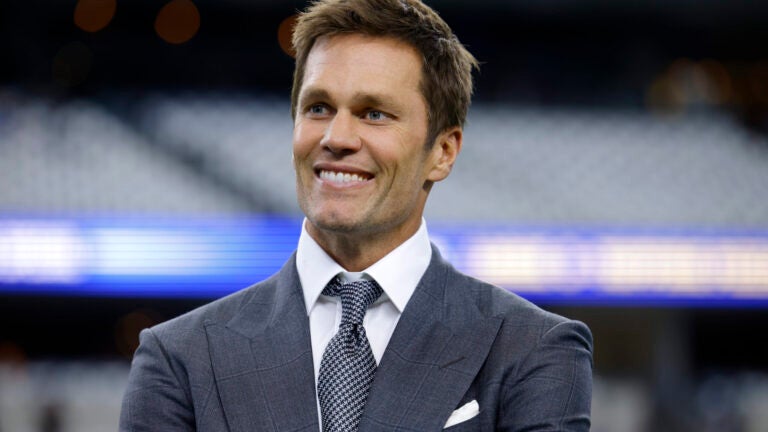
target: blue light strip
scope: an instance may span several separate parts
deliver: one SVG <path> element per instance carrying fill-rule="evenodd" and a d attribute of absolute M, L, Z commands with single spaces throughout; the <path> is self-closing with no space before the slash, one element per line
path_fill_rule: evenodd
<path fill-rule="evenodd" d="M 495 225 L 444 224 L 430 223 L 430 236 L 450 262 L 463 271 L 540 302 L 572 304 L 636 304 L 768 306 L 768 232 L 754 232 L 530 228 Z M 300 218 L 258 217 L 218 219 L 206 218 L 0 218 L 0 293 L 69 295 L 212 298 L 222 296 L 268 277 L 280 268 L 296 247 L 300 226 Z"/>

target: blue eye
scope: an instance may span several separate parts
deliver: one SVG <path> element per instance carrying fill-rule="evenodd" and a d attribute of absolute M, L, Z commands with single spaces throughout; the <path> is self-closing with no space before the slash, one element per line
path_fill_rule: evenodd
<path fill-rule="evenodd" d="M 383 119 L 387 116 L 386 115 L 380 111 L 373 110 L 366 113 L 367 117 L 369 120 L 378 121 Z"/>
<path fill-rule="evenodd" d="M 309 107 L 309 113 L 319 115 L 319 114 L 323 114 L 326 112 L 326 108 L 324 105 L 320 104 L 316 104 Z"/>

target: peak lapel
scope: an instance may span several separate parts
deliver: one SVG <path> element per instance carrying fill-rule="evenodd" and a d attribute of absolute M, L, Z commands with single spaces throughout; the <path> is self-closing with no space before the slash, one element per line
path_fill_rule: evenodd
<path fill-rule="evenodd" d="M 422 431 L 441 430 L 450 414 L 457 406 L 483 364 L 502 322 L 501 318 L 482 316 L 469 289 L 456 283 L 462 276 L 442 260 L 434 246 L 432 261 L 404 311 L 381 361 L 369 396 L 360 430 L 390 430 L 397 428 Z"/>
<path fill-rule="evenodd" d="M 229 428 L 232 432 L 261 431 L 318 431 L 313 364 L 308 319 L 295 266 L 295 257 L 292 257 L 275 277 L 251 289 L 253 293 L 237 314 L 227 323 L 211 323 L 206 326 L 212 363 L 219 393 Z"/>

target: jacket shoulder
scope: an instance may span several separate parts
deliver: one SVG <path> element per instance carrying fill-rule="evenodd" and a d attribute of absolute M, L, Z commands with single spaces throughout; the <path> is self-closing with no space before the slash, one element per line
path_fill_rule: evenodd
<path fill-rule="evenodd" d="M 452 275 L 448 279 L 449 290 L 454 293 L 458 292 L 469 298 L 465 300 L 474 303 L 478 310 L 483 316 L 504 318 L 506 324 L 515 323 L 524 323 L 529 326 L 539 326 L 550 327 L 569 320 L 565 317 L 546 311 L 524 298 L 515 293 L 465 274 L 453 269 Z"/>
<path fill-rule="evenodd" d="M 151 331 L 164 343 L 172 345 L 179 345 L 182 350 L 191 343 L 195 343 L 194 339 L 205 336 L 205 326 L 215 323 L 226 324 L 248 304 L 254 302 L 271 303 L 276 295 L 276 275 L 267 279 L 201 306 L 184 314 L 152 327 Z"/>

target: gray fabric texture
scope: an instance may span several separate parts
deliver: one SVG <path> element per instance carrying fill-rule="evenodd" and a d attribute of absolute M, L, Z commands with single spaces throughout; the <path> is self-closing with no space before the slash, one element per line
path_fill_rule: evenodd
<path fill-rule="evenodd" d="M 434 245 L 431 263 L 407 305 L 380 362 L 358 430 L 363 431 L 440 431 L 454 410 L 476 399 L 481 410 L 476 417 L 445 430 L 449 431 L 589 431 L 592 376 L 592 336 L 585 324 L 546 312 L 514 294 L 462 274 L 443 260 Z M 276 276 L 141 333 L 141 344 L 134 356 L 120 420 L 121 432 L 161 431 L 166 432 L 189 431 L 319 431 L 308 318 L 293 256 Z"/>

